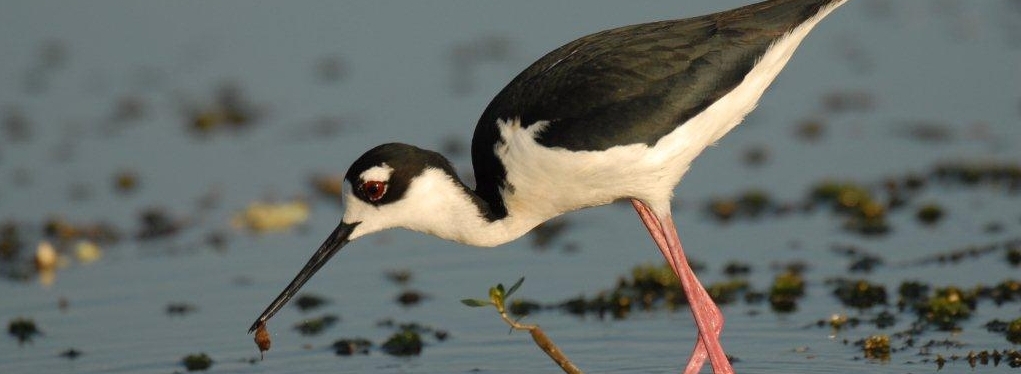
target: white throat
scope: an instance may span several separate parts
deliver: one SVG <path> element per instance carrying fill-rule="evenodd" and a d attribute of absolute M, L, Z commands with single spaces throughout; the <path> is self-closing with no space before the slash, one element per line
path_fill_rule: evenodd
<path fill-rule="evenodd" d="M 549 217 L 516 217 L 511 215 L 495 221 L 488 221 L 468 194 L 462 184 L 440 169 L 426 168 L 421 174 L 412 180 L 404 195 L 400 200 L 387 204 L 375 206 L 358 199 L 349 192 L 346 197 L 346 209 L 343 221 L 348 223 L 361 222 L 354 230 L 350 236 L 352 240 L 364 235 L 391 228 L 403 228 L 470 245 L 488 247 L 499 245 L 518 238 Z"/>

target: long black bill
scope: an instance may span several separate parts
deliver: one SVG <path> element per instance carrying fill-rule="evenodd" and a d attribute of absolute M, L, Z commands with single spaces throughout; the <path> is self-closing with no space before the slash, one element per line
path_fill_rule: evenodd
<path fill-rule="evenodd" d="M 269 319 L 291 299 L 298 290 L 336 253 L 346 244 L 349 242 L 349 237 L 353 230 L 360 222 L 350 223 L 341 222 L 324 242 L 290 283 L 262 313 L 250 328 L 249 333 L 254 332 L 259 326 L 263 324 Z"/>

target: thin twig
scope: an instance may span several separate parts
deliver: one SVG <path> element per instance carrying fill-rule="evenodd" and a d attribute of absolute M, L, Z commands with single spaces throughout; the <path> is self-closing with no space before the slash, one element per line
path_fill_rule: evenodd
<path fill-rule="evenodd" d="M 511 319 L 506 313 L 506 311 L 498 306 L 498 310 L 501 317 L 510 327 L 516 330 L 527 330 L 539 348 L 545 352 L 565 373 L 572 374 L 579 374 L 584 373 L 577 367 L 576 367 L 546 334 L 542 330 L 538 325 L 526 324 L 522 324 L 517 321 Z"/>

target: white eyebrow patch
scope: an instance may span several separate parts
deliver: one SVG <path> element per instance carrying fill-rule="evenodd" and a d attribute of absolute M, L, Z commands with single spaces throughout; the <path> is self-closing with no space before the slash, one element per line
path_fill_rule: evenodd
<path fill-rule="evenodd" d="M 389 181 L 390 177 L 395 169 L 384 163 L 379 166 L 375 166 L 366 170 L 362 172 L 359 176 L 363 181 L 380 181 L 384 182 Z"/>

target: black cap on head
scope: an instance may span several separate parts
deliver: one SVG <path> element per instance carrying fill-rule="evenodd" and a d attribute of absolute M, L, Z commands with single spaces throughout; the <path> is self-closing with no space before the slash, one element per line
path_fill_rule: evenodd
<path fill-rule="evenodd" d="M 351 185 L 353 194 L 362 201 L 375 205 L 387 204 L 401 199 L 407 190 L 412 179 L 420 174 L 428 167 L 441 169 L 456 179 L 456 173 L 449 161 L 439 153 L 400 143 L 387 143 L 371 149 L 358 158 L 351 166 L 347 172 L 345 178 Z M 380 199 L 373 201 L 359 187 L 366 181 L 361 179 L 362 173 L 374 167 L 385 165 L 394 170 L 387 181 L 387 192 Z"/>

